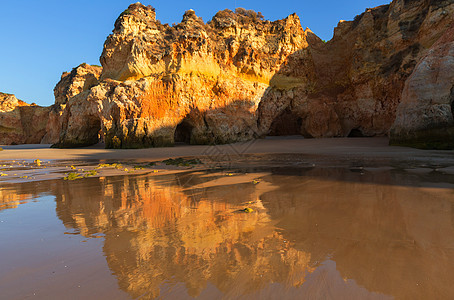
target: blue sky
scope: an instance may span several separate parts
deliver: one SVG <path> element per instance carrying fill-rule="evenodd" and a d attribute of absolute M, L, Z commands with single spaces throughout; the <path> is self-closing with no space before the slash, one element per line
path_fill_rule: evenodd
<path fill-rule="evenodd" d="M 34 102 L 40 105 L 50 105 L 54 103 L 53 88 L 60 78 L 62 72 L 67 71 L 84 62 L 99 65 L 99 59 L 105 39 L 112 31 L 114 22 L 118 16 L 133 1 L 115 0 L 59 0 L 29 0 L 15 1 L 0 0 L 0 9 L 2 15 L 0 22 L 1 43 L 0 50 L 0 92 L 13 93 L 19 98 L 29 103 Z M 321 38 L 327 40 L 331 39 L 334 28 L 340 19 L 351 20 L 367 8 L 389 3 L 389 0 L 351 0 L 337 1 L 329 0 L 291 1 L 287 0 L 273 1 L 259 0 L 247 1 L 243 0 L 215 1 L 185 1 L 181 0 L 153 1 L 143 0 L 142 3 L 156 8 L 157 17 L 161 22 L 170 24 L 180 22 L 184 12 L 191 8 L 206 22 L 218 11 L 227 8 L 234 10 L 235 6 L 262 12 L 266 19 L 273 20 L 284 18 L 295 11 L 299 15 L 303 28 L 308 27 Z"/>

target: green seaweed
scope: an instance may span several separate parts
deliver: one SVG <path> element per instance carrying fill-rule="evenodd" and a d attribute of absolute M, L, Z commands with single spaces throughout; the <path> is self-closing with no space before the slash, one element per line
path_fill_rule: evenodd
<path fill-rule="evenodd" d="M 82 174 L 72 172 L 70 173 L 65 174 L 68 176 L 64 177 L 64 180 L 75 180 L 84 178 L 84 177 L 80 175 Z"/>
<path fill-rule="evenodd" d="M 98 175 L 98 172 L 96 170 L 93 170 L 89 171 L 85 171 L 84 177 L 86 178 L 89 177 Z"/>
<path fill-rule="evenodd" d="M 108 168 L 110 167 L 118 169 L 122 169 L 124 167 L 121 164 L 117 163 L 107 164 L 109 163 L 100 163 L 102 164 L 98 164 L 98 166 L 94 169 Z"/>
<path fill-rule="evenodd" d="M 187 159 L 181 158 L 171 159 L 172 158 L 162 161 L 164 163 L 167 165 L 173 165 L 182 167 L 183 166 L 187 167 L 192 166 L 199 164 L 201 164 L 201 161 L 198 159 Z"/>

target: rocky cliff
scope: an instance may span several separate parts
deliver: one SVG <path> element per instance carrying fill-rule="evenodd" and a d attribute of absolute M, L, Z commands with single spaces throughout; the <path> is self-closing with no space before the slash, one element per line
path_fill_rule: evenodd
<path fill-rule="evenodd" d="M 402 101 L 397 110 L 397 116 L 394 124 L 391 130 L 391 144 L 415 146 L 422 148 L 454 149 L 454 28 L 454 24 L 430 49 L 428 53 L 423 57 L 416 67 L 412 74 L 406 82 L 402 95 Z"/>
<path fill-rule="evenodd" d="M 46 131 L 46 126 L 48 118 L 49 108 L 45 107 L 41 107 L 34 104 L 31 105 L 17 99 L 14 95 L 10 94 L 0 93 L 0 145 L 9 144 L 40 143 Z"/>
<path fill-rule="evenodd" d="M 99 66 L 92 66 L 84 63 L 74 68 L 71 72 L 65 72 L 61 75 L 61 79 L 54 89 L 55 103 L 50 109 L 49 117 L 46 129 L 46 133 L 41 142 L 54 144 L 59 142 L 60 134 L 65 134 L 70 130 L 71 124 L 64 123 L 65 119 L 63 115 L 70 99 L 74 99 L 69 103 L 68 110 L 74 110 L 73 106 L 76 101 L 76 96 L 82 97 L 88 93 L 87 91 L 98 84 L 102 68 Z M 99 141 L 98 132 L 91 132 L 91 128 L 96 127 L 97 123 L 93 125 L 89 120 L 78 120 L 77 126 L 80 134 L 71 146 L 80 146 L 84 145 L 95 144 Z M 84 140 L 84 143 L 76 143 L 79 139 Z M 81 110 L 86 110 L 82 106 Z"/>
<path fill-rule="evenodd" d="M 292 84 L 299 79 L 283 75 L 281 79 L 273 78 L 289 55 L 308 46 L 305 32 L 301 27 L 299 19 L 295 14 L 285 19 L 273 22 L 262 20 L 256 12 L 239 10 L 236 14 L 228 10 L 217 13 L 207 25 L 191 10 L 186 12 L 181 23 L 172 27 L 156 20 L 154 8 L 133 4 L 117 19 L 113 33 L 107 39 L 100 59 L 103 69 L 99 84 L 69 100 L 61 116 L 62 130 L 58 145 L 62 147 L 93 144 L 100 131 L 105 137 L 106 146 L 110 148 L 130 148 L 172 145 L 176 141 L 200 144 L 207 143 L 226 143 L 250 139 L 260 135 L 257 128 L 257 108 L 271 80 L 277 86 Z"/>
<path fill-rule="evenodd" d="M 172 145 L 176 141 L 196 144 L 237 142 L 268 135 L 300 134 L 307 137 L 364 136 L 387 135 L 394 121 L 405 83 L 419 62 L 448 29 L 453 20 L 454 8 L 452 1 L 413 1 L 395 0 L 390 4 L 367 10 L 352 21 L 341 21 L 335 30 L 333 39 L 325 43 L 309 30 L 302 30 L 298 16 L 292 15 L 282 20 L 271 22 L 254 12 L 240 9 L 235 12 L 227 10 L 218 13 L 206 24 L 192 10 L 186 11 L 180 24 L 173 26 L 159 23 L 154 8 L 137 3 L 129 6 L 116 21 L 113 33 L 107 38 L 100 60 L 103 68 L 97 84 L 93 82 L 83 92 L 70 94 L 65 99 L 66 107 L 50 118 L 52 123 L 58 123 L 59 133 L 58 146 L 67 147 L 93 144 L 103 135 L 108 148 L 130 148 Z M 71 79 L 63 78 L 55 90 L 71 90 Z M 57 104 L 62 102 L 61 97 L 56 95 Z"/>
<path fill-rule="evenodd" d="M 300 133 L 308 137 L 349 136 L 364 136 L 387 135 L 395 119 L 397 107 L 401 101 L 403 87 L 416 65 L 432 46 L 447 30 L 454 18 L 454 3 L 450 1 L 411 1 L 395 0 L 390 4 L 367 10 L 352 21 L 340 21 L 334 32 L 333 39 L 323 44 L 314 34 L 308 34 L 309 47 L 303 51 L 298 51 L 292 54 L 277 74 L 292 74 L 306 84 L 294 86 L 283 90 L 271 89 L 270 94 L 263 97 L 258 111 L 259 117 L 260 132 L 265 133 L 270 130 L 276 134 L 291 132 L 295 134 Z M 288 126 L 289 120 L 293 120 L 293 126 Z"/>
<path fill-rule="evenodd" d="M 131 5 L 117 18 L 112 34 L 106 39 L 100 60 L 102 68 L 84 64 L 63 75 L 55 90 L 56 104 L 52 107 L 43 142 L 54 143 L 59 147 L 85 146 L 104 140 L 107 148 L 134 148 L 172 145 L 176 142 L 196 144 L 230 143 L 271 135 L 301 135 L 308 137 L 376 136 L 391 134 L 391 141 L 400 144 L 434 135 L 434 140 L 453 136 L 451 128 L 444 134 L 434 133 L 433 128 L 440 132 L 452 125 L 452 77 L 452 33 L 447 32 L 454 21 L 454 4 L 452 0 L 395 0 L 390 4 L 368 9 L 352 21 L 340 21 L 331 40 L 325 43 L 308 29 L 304 31 L 296 14 L 274 22 L 264 20 L 262 14 L 243 9 L 219 11 L 207 24 L 191 10 L 187 11 L 178 25 L 170 26 L 157 20 L 154 8 L 137 3 Z M 438 102 L 443 103 L 443 113 L 429 112 Z M 439 67 L 444 76 L 437 77 Z"/>

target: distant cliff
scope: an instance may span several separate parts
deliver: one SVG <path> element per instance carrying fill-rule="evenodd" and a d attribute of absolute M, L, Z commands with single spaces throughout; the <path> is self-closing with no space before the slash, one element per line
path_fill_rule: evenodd
<path fill-rule="evenodd" d="M 12 94 L 0 93 L 0 144 L 15 144 L 40 143 L 41 140 L 46 132 L 46 127 L 48 119 L 49 108 L 45 107 L 41 107 L 34 104 L 30 105 L 18 99 Z"/>
<path fill-rule="evenodd" d="M 453 126 L 454 74 L 451 70 L 454 58 L 451 28 L 454 21 L 454 2 L 438 0 L 395 0 L 391 4 L 368 9 L 352 21 L 339 21 L 332 40 L 324 42 L 308 29 L 304 30 L 295 14 L 274 22 L 264 20 L 262 14 L 243 9 L 220 11 L 206 24 L 191 9 L 185 13 L 181 22 L 174 26 L 159 23 L 154 8 L 139 3 L 133 4 L 118 17 L 112 34 L 107 37 L 100 60 L 103 69 L 83 64 L 63 77 L 55 89 L 56 103 L 52 108 L 44 142 L 51 142 L 62 148 L 89 145 L 104 139 L 107 148 L 135 148 L 173 145 L 176 141 L 197 144 L 228 143 L 272 135 L 300 134 L 306 137 L 375 136 L 390 135 L 392 143 L 436 148 L 439 140 L 454 140 Z M 432 104 L 441 102 L 443 113 L 429 113 L 439 108 Z M 437 69 L 445 75 L 437 78 Z M 428 63 L 434 71 L 428 71 Z M 416 142 L 428 139 L 426 143 Z"/>

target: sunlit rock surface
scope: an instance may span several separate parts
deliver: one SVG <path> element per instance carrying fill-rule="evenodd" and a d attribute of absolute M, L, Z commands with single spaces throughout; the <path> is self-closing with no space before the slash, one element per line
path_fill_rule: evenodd
<path fill-rule="evenodd" d="M 351 21 L 341 21 L 335 29 L 332 41 L 324 42 L 308 29 L 302 30 L 298 16 L 293 14 L 282 20 L 272 22 L 263 20 L 261 14 L 241 9 L 234 12 L 227 10 L 219 12 L 206 24 L 192 10 L 186 11 L 180 24 L 172 26 L 159 23 L 154 8 L 137 3 L 131 5 L 116 20 L 113 32 L 106 40 L 100 60 L 103 67 L 98 83 L 78 85 L 76 91 L 62 96 L 63 91 L 73 91 L 66 76 L 56 87 L 56 103 L 67 102 L 66 107 L 53 113 L 48 128 L 58 127 L 59 137 L 58 146 L 65 147 L 88 145 L 104 139 L 108 148 L 134 148 L 172 145 L 176 142 L 203 144 L 236 142 L 264 136 L 297 134 L 307 137 L 364 136 L 387 135 L 394 121 L 405 83 L 417 64 L 446 31 L 453 20 L 454 5 L 449 1 L 411 1 L 395 0 L 391 4 L 369 9 Z M 54 132 L 49 140 L 54 140 L 58 134 Z"/>
<path fill-rule="evenodd" d="M 306 84 L 283 90 L 271 90 L 269 94 L 264 96 L 260 104 L 258 122 L 263 133 L 271 128 L 271 134 L 280 135 L 284 131 L 309 137 L 346 136 L 366 136 L 387 135 L 395 119 L 396 109 L 401 101 L 403 86 L 416 65 L 432 46 L 447 30 L 454 20 L 454 4 L 450 1 L 400 1 L 396 0 L 389 5 L 368 9 L 352 21 L 341 21 L 334 30 L 334 37 L 325 44 L 313 34 L 307 33 L 308 48 L 303 51 L 298 51 L 291 55 L 278 74 L 292 74 Z"/>
<path fill-rule="evenodd" d="M 64 72 L 61 77 L 61 79 L 54 89 L 55 103 L 51 108 L 49 115 L 49 119 L 46 128 L 46 133 L 41 142 L 46 143 L 55 144 L 59 142 L 63 124 L 68 117 L 67 115 L 63 116 L 69 100 L 70 99 L 79 94 L 90 89 L 98 84 L 102 69 L 100 66 L 93 66 L 83 63 L 69 72 Z M 86 138 L 83 132 L 86 128 L 85 122 L 89 120 L 80 120 L 80 118 L 75 126 L 79 127 L 79 136 L 73 137 L 73 142 L 72 146 L 81 146 L 99 142 L 99 138 L 85 141 Z M 79 139 L 84 140 L 84 143 L 77 144 Z M 89 122 L 90 129 L 93 125 Z M 66 128 L 68 125 L 66 122 L 65 124 Z M 68 129 L 63 132 L 66 133 Z"/>
<path fill-rule="evenodd" d="M 106 146 L 110 148 L 132 148 L 173 145 L 175 141 L 199 144 L 236 142 L 258 137 L 256 115 L 258 105 L 275 74 L 291 53 L 307 47 L 306 35 L 296 15 L 291 15 L 285 19 L 273 22 L 263 20 L 253 11 L 220 11 L 207 25 L 191 10 L 186 12 L 181 23 L 175 26 L 163 25 L 156 20 L 154 9 L 140 4 L 133 4 L 117 19 L 113 33 L 107 38 L 100 60 L 103 66 L 100 83 L 86 92 L 73 97 L 68 103 L 62 116 L 62 131 L 58 145 L 63 147 L 89 144 L 96 140 L 100 131 L 105 136 Z M 283 76 L 278 80 L 274 79 L 274 84 L 278 87 L 298 80 L 289 76 Z M 65 86 L 64 82 L 56 86 Z"/>
<path fill-rule="evenodd" d="M 5 144 L 9 145 L 10 144 L 40 143 L 40 142 L 46 131 L 46 126 L 50 109 L 47 107 L 43 107 L 32 104 L 28 104 L 23 101 L 17 99 L 14 95 L 10 94 L 0 93 L 0 145 Z"/>

